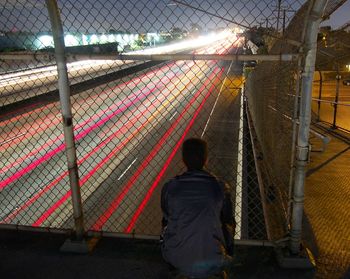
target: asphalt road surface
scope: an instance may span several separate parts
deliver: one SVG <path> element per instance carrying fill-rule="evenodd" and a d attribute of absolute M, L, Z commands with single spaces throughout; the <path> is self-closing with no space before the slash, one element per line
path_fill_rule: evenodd
<path fill-rule="evenodd" d="M 211 134 L 205 130 L 211 128 L 210 117 L 235 100 L 237 93 L 225 99 L 218 99 L 219 93 L 223 91 L 222 86 L 231 64 L 213 61 L 178 61 L 165 63 L 129 80 L 116 81 L 84 92 L 72 97 L 76 143 L 81 191 L 87 229 L 129 233 L 136 229 L 139 218 L 157 219 L 161 210 L 147 210 L 154 194 L 165 179 L 180 170 L 179 164 L 174 164 L 179 158 L 178 151 L 184 139 L 192 134 L 197 136 Z M 66 167 L 65 146 L 58 103 L 53 103 L 46 106 L 37 108 L 1 122 L 1 144 L 0 219 L 2 223 L 61 228 L 71 228 L 73 224 L 69 184 Z M 215 44 L 199 51 L 206 53 L 224 53 L 238 48 L 240 43 L 233 40 Z M 150 231 L 155 234 L 158 229 L 158 222 Z M 139 224 L 137 233 L 145 233 Z M 238 64 L 232 67 L 238 69 L 242 66 Z"/>
<path fill-rule="evenodd" d="M 56 65 L 44 67 L 31 69 L 14 73 L 1 75 L 0 80 L 0 97 L 2 106 L 6 105 L 46 93 L 47 92 L 57 89 L 57 80 L 58 82 Z M 69 63 L 67 65 L 68 74 L 71 84 L 79 83 L 80 82 L 91 79 L 129 67 L 143 62 L 101 60 L 93 61 L 87 60 L 89 61 L 81 61 Z"/>
<path fill-rule="evenodd" d="M 0 74 L 0 105 L 3 106 L 33 97 L 42 95 L 50 91 L 58 90 L 57 83 L 58 79 L 56 65 L 52 65 L 28 69 L 11 73 Z M 86 60 L 67 63 L 67 69 L 70 85 L 76 84 L 111 74 L 124 69 L 144 63 L 146 61 L 116 60 Z M 186 51 L 195 51 L 201 47 L 217 43 L 224 38 L 232 39 L 235 36 L 228 32 L 221 32 L 214 36 L 202 37 L 178 42 L 174 42 L 159 46 L 125 53 L 125 55 L 132 54 L 168 54 Z M 25 67 L 35 67 L 29 64 Z"/>

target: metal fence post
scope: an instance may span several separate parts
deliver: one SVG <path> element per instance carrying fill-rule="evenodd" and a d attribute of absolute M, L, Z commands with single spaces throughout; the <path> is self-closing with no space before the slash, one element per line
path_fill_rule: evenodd
<path fill-rule="evenodd" d="M 305 167 L 308 161 L 309 151 L 309 136 L 311 117 L 312 87 L 316 56 L 317 44 L 317 36 L 321 19 L 327 0 L 316 0 L 311 4 L 313 5 L 308 18 L 307 23 L 305 41 L 305 48 L 306 54 L 303 74 L 302 75 L 302 81 L 300 105 L 299 126 L 298 133 L 296 159 L 296 165 L 293 196 L 293 200 L 292 221 L 290 235 L 291 235 L 290 244 L 290 251 L 294 254 L 299 254 L 301 241 L 302 227 L 302 222 L 304 203 Z"/>
<path fill-rule="evenodd" d="M 317 121 L 320 121 L 320 113 L 321 103 L 322 93 L 323 79 L 322 72 L 320 71 L 318 71 L 320 79 L 319 82 L 319 89 L 318 104 Z"/>
<path fill-rule="evenodd" d="M 289 225 L 291 218 L 292 204 L 293 184 L 294 180 L 293 180 L 295 173 L 294 165 L 295 159 L 295 152 L 296 146 L 298 115 L 298 109 L 300 94 L 300 79 L 297 79 L 296 82 L 296 87 L 295 85 L 296 91 L 294 100 L 293 111 L 293 121 L 292 142 L 291 150 L 290 167 L 290 171 L 288 193 L 288 199 L 287 218 L 288 222 L 287 225 Z M 301 55 L 299 59 L 298 58 L 297 69 L 301 71 L 302 67 L 302 56 Z"/>
<path fill-rule="evenodd" d="M 56 0 L 46 0 L 46 4 L 48 9 L 54 41 L 56 62 L 57 62 L 58 84 L 62 115 L 63 117 L 64 135 L 66 147 L 66 154 L 67 158 L 71 191 L 72 195 L 73 211 L 75 226 L 76 240 L 82 240 L 84 235 L 84 226 L 82 206 L 79 182 L 78 170 L 75 145 L 74 138 L 73 123 L 70 98 L 70 91 L 65 54 L 64 35 L 59 12 Z"/>
<path fill-rule="evenodd" d="M 339 89 L 340 81 L 341 77 L 339 73 L 339 66 L 337 63 L 337 67 L 336 84 L 336 90 L 334 106 L 334 111 L 332 127 L 334 129 L 338 128 L 337 127 L 336 125 L 337 111 L 339 96 Z"/>

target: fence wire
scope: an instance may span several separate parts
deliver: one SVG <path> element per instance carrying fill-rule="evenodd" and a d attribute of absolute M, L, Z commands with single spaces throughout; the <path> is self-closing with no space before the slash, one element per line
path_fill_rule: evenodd
<path fill-rule="evenodd" d="M 161 227 L 160 194 L 163 184 L 170 178 L 184 171 L 179 150 L 184 139 L 195 136 L 205 139 L 210 147 L 207 169 L 230 185 L 234 216 L 237 222 L 235 238 L 242 240 L 278 240 L 289 235 L 296 132 L 298 125 L 300 77 L 303 56 L 295 58 L 305 40 L 305 24 L 313 1 L 225 1 L 177 1 L 134 0 L 130 1 L 87 0 L 83 1 L 59 0 L 58 5 L 63 26 L 65 50 L 71 60 L 67 63 L 77 162 L 85 231 L 132 235 L 140 237 L 158 237 Z M 47 6 L 44 1 L 2 0 L 0 12 L 0 153 L 0 224 L 75 230 L 61 110 L 53 35 Z M 349 30 L 346 24 L 339 31 L 322 26 L 318 41 L 318 48 L 313 90 L 312 121 L 325 131 L 330 127 L 334 131 L 349 132 L 349 124 Z M 315 213 L 328 202 L 322 199 L 319 205 L 314 197 L 331 195 L 329 190 L 317 192 L 310 181 L 318 163 L 325 166 L 315 150 L 324 148 L 317 137 L 312 136 L 311 167 L 308 171 L 306 213 L 320 243 L 317 276 L 327 278 L 344 274 L 349 259 L 344 244 L 334 243 L 335 239 L 344 239 L 326 230 L 318 230 L 322 219 Z M 335 178 L 326 177 L 322 183 L 340 200 L 345 196 L 348 178 L 347 167 Z M 349 154 L 343 143 L 332 147 L 325 153 L 328 160 Z M 329 1 L 324 13 L 324 20 L 346 1 Z M 348 219 L 346 212 L 339 209 L 338 223 L 331 232 L 338 232 L 338 225 Z M 239 61 L 239 55 L 258 54 L 262 60 Z M 173 55 L 171 60 L 159 60 L 159 56 L 136 59 L 138 55 L 160 55 Z M 220 54 L 219 59 L 197 59 L 200 54 Z M 194 55 L 192 60 L 180 60 L 179 54 Z M 294 54 L 291 61 L 282 60 L 284 54 Z M 225 60 L 225 54 L 235 55 L 235 60 Z M 280 55 L 280 61 L 272 61 L 272 55 Z M 342 162 L 327 173 L 347 164 Z M 127 61 L 126 55 L 134 58 Z M 344 247 L 334 252 L 335 247 Z"/>
<path fill-rule="evenodd" d="M 296 62 L 283 63 L 263 62 L 248 76 L 247 86 L 248 102 L 250 111 L 252 115 L 256 137 L 256 147 L 259 151 L 259 166 L 261 169 L 265 186 L 264 191 L 264 199 L 266 203 L 267 217 L 270 223 L 269 229 L 273 239 L 279 239 L 286 235 L 289 224 L 289 210 L 291 180 L 292 178 L 291 174 L 294 156 L 293 155 L 293 148 L 294 144 L 293 137 L 293 125 L 295 101 L 297 89 L 297 84 L 298 66 Z"/>
<path fill-rule="evenodd" d="M 349 132 L 350 128 L 349 120 L 350 114 L 349 90 L 350 88 L 350 54 L 349 50 L 350 44 L 349 28 L 341 28 L 334 30 L 329 26 L 324 26 L 320 31 L 318 38 L 318 49 L 316 65 L 316 69 L 313 86 L 313 118 L 315 122 L 323 122 L 335 129 L 337 128 Z"/>
<path fill-rule="evenodd" d="M 320 278 L 346 278 L 349 271 L 349 243 L 341 240 L 347 233 L 348 223 L 343 221 L 348 219 L 348 168 L 344 167 L 349 158 L 349 90 L 350 86 L 349 65 L 349 30 L 348 23 L 337 29 L 323 24 L 318 35 L 316 61 L 312 95 L 312 118 L 311 135 L 309 140 L 311 149 L 305 189 L 305 211 L 304 244 L 315 253 L 317 269 L 315 277 Z M 290 222 L 289 208 L 290 190 L 289 186 L 293 183 L 293 150 L 293 119 L 298 115 L 299 101 L 298 97 L 301 68 L 295 63 L 280 63 L 262 62 L 248 75 L 247 86 L 248 102 L 256 137 L 255 144 L 260 155 L 258 166 L 260 166 L 265 187 L 266 214 L 268 227 L 272 238 L 279 238 L 287 233 Z M 297 52 L 299 42 L 304 41 L 303 23 L 310 7 L 306 5 L 301 7 L 286 29 L 283 40 L 274 43 L 268 49 L 271 53 Z M 329 1 L 322 17 L 326 19 L 346 1 Z M 271 107 L 277 108 L 272 114 Z M 298 127 L 298 117 L 295 122 Z"/>
<path fill-rule="evenodd" d="M 317 274 L 318 278 L 346 278 L 349 274 L 350 255 L 349 250 L 349 242 L 340 240 L 348 233 L 346 228 L 350 226 L 347 221 L 343 222 L 342 220 L 348 220 L 347 214 L 349 193 L 348 189 L 350 173 L 346 165 L 349 159 L 348 149 L 350 136 L 350 56 L 350 35 L 348 26 L 349 16 L 342 18 L 346 22 L 342 27 L 326 26 L 321 27 L 317 42 L 318 46 L 312 94 L 312 120 L 314 129 L 329 136 L 330 141 L 324 150 L 314 137 L 310 139 L 314 151 L 311 158 L 309 176 L 306 181 L 307 191 L 309 198 L 306 203 L 305 210 L 308 215 L 310 225 L 318 231 L 317 238 L 320 253 L 317 258 L 317 263 L 319 267 Z M 316 215 L 314 210 L 316 207 L 323 208 L 319 203 L 328 200 L 333 201 Z M 317 174 L 312 172 L 319 165 L 327 161 L 331 163 L 325 167 L 322 172 Z M 328 6 L 337 7 L 345 3 L 341 1 L 333 1 Z M 316 177 L 322 181 L 319 185 L 319 195 L 314 185 Z M 326 211 L 331 218 L 322 219 Z M 321 229 L 327 227 L 328 231 Z"/>
<path fill-rule="evenodd" d="M 262 190 L 259 186 L 250 134 L 243 95 L 244 76 L 258 61 L 177 60 L 171 61 L 85 60 L 67 63 L 70 86 L 78 170 L 86 230 L 145 235 L 160 235 L 161 214 L 159 202 L 161 188 L 166 180 L 184 171 L 179 151 L 183 139 L 194 136 L 201 137 L 209 143 L 209 162 L 207 168 L 230 185 L 235 217 L 238 224 L 235 237 L 239 239 L 267 239 L 265 203 L 267 208 L 273 207 L 277 213 L 284 216 L 288 210 L 288 188 L 292 147 L 292 121 L 298 68 L 295 62 L 261 62 L 249 77 L 246 92 L 257 136 L 269 177 L 268 187 Z M 74 225 L 70 190 L 57 84 L 58 79 L 55 61 L 44 62 L 37 58 L 44 53 L 54 55 L 54 45 L 47 8 L 42 2 L 10 0 L 4 2 L 0 15 L 0 55 L 15 55 L 12 60 L 1 61 L 1 147 L 0 218 L 2 224 L 71 229 Z M 259 47 L 258 53 L 293 53 L 282 33 L 286 34 L 295 14 L 303 6 L 304 1 L 178 1 L 63 1 L 58 1 L 64 33 L 66 52 L 72 55 L 106 54 L 111 56 L 121 54 L 247 54 L 256 50 L 247 47 L 248 39 Z M 273 228 L 286 227 L 285 219 L 273 219 Z M 34 54 L 31 60 L 22 60 L 17 57 L 27 53 Z M 280 42 L 286 48 L 273 51 L 274 41 Z M 305 24 L 301 19 L 293 20 L 300 25 Z M 300 37 L 289 37 L 300 43 Z M 284 207 L 277 207 L 277 199 Z"/>

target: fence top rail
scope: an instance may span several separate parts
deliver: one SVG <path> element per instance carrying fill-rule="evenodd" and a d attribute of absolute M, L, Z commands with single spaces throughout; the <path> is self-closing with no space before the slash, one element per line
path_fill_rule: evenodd
<path fill-rule="evenodd" d="M 76 54 L 66 53 L 67 60 L 71 62 L 73 61 L 90 60 L 155 60 L 159 61 L 174 60 L 209 60 L 242 61 L 249 61 L 253 60 L 262 61 L 295 61 L 300 55 L 295 53 L 287 54 L 271 55 L 249 54 L 120 54 L 116 53 L 104 54 Z M 56 59 L 53 53 L 35 52 L 18 52 L 14 53 L 4 53 L 0 54 L 0 60 L 23 60 L 46 61 L 52 61 Z"/>

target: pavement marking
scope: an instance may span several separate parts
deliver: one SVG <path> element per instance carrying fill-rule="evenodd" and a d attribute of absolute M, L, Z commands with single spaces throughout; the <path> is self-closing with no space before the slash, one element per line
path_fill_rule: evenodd
<path fill-rule="evenodd" d="M 171 117 L 169 120 L 170 121 L 174 118 L 177 113 L 177 110 Z"/>
<path fill-rule="evenodd" d="M 0 143 L 0 146 L 5 144 L 13 140 L 25 135 L 25 133 L 20 133 L 22 134 L 18 134 L 18 135 L 8 139 L 9 140 L 6 140 Z"/>
<path fill-rule="evenodd" d="M 177 126 L 183 117 L 185 113 L 187 113 L 195 101 L 201 94 L 204 89 L 205 89 L 209 82 L 213 82 L 213 77 L 219 73 L 221 78 L 222 70 L 217 70 L 215 69 L 208 79 L 206 79 L 204 83 L 198 91 L 192 97 L 186 105 L 182 112 L 163 135 L 161 139 L 157 143 L 146 157 L 133 175 L 126 184 L 121 191 L 113 200 L 109 205 L 109 206 L 98 218 L 98 219 L 91 227 L 92 230 L 101 230 L 101 229 L 107 221 L 114 213 L 118 209 L 121 202 L 125 197 L 133 186 L 135 181 L 138 179 L 142 172 L 154 158 L 161 148 L 164 142 L 166 141 Z M 132 218 L 135 222 L 143 209 L 139 207 Z M 150 197 L 149 193 L 141 204 L 147 203 L 147 201 Z M 193 117 L 190 121 L 192 122 L 197 116 L 195 113 Z M 212 89 L 210 89 L 211 91 L 206 94 L 211 93 Z M 155 186 L 152 184 L 153 188 Z M 208 99 L 209 95 L 207 95 Z M 204 103 L 201 104 L 204 105 Z"/>
<path fill-rule="evenodd" d="M 160 85 L 158 84 L 149 90 L 148 87 L 146 92 L 141 92 L 142 94 L 138 95 L 135 93 L 125 99 L 126 101 L 122 100 L 115 104 L 109 107 L 110 115 L 105 115 L 103 110 L 99 114 L 95 114 L 92 119 L 96 118 L 97 122 L 92 125 L 93 126 L 89 125 L 85 128 L 83 125 L 89 124 L 90 119 L 84 121 L 80 127 L 84 127 L 75 135 L 75 140 L 76 142 L 84 137 L 92 131 L 103 125 L 107 122 L 113 117 L 125 111 L 130 107 L 134 105 L 140 100 L 146 99 L 149 95 L 153 94 L 153 91 L 157 90 Z M 32 170 L 58 153 L 65 149 L 65 143 L 61 143 L 59 146 L 49 151 L 43 156 L 34 160 L 27 166 L 19 170 L 4 180 L 0 182 L 0 189 L 7 187 L 11 183 L 16 180 L 17 180 L 25 174 Z M 129 99 L 136 94 L 138 99 L 131 100 Z M 63 137 L 61 135 L 54 140 L 55 141 Z M 44 146 L 41 146 L 38 150 L 42 150 Z M 77 127 L 73 128 L 77 130 Z M 10 164 L 14 166 L 14 163 Z M 113 109 L 116 108 L 116 110 Z M 103 117 L 104 118 L 98 118 Z"/>
<path fill-rule="evenodd" d="M 136 161 L 137 159 L 136 157 L 132 162 L 125 170 L 119 177 L 117 180 L 120 180 L 126 173 Z"/>
<path fill-rule="evenodd" d="M 18 210 L 7 217 L 5 221 L 0 223 L 9 222 L 6 220 L 11 220 L 17 215 L 19 211 L 27 207 L 35 201 L 44 193 L 58 183 L 68 173 L 64 173 L 43 189 L 45 190 L 42 191 L 33 198 L 29 200 Z M 66 201 L 70 194 L 69 192 L 65 195 L 52 207 L 33 224 L 34 226 L 38 226 L 42 224 L 54 210 L 58 207 L 64 202 Z M 113 156 L 115 155 L 115 153 L 128 143 L 133 136 L 140 131 L 140 129 L 144 127 L 144 125 L 140 126 L 136 131 L 122 143 L 119 148 L 114 149 L 109 155 L 102 160 L 103 164 Z M 87 180 L 91 177 L 94 172 L 101 167 L 100 163 L 95 167 L 86 175 L 81 179 L 81 188 Z M 177 94 L 172 96 L 170 100 L 166 98 L 166 102 L 161 105 L 161 110 L 163 110 L 167 105 L 171 103 L 171 100 L 175 99 L 178 94 L 180 94 L 182 90 L 185 89 L 186 85 L 183 85 L 183 89 L 181 89 Z M 83 161 L 90 156 L 90 153 L 82 159 L 78 161 L 78 165 Z M 154 113 L 147 121 L 146 123 L 150 123 L 151 119 L 156 117 Z M 156 114 L 161 113 L 157 109 Z M 180 79 L 176 83 L 180 83 Z M 107 142 L 105 141 L 102 143 L 104 144 Z M 110 135 L 113 136 L 114 134 Z M 174 86 L 175 88 L 175 83 Z"/>
<path fill-rule="evenodd" d="M 222 92 L 223 87 L 227 78 L 227 75 L 229 72 L 233 63 L 233 61 L 232 61 L 228 69 L 224 80 L 220 89 L 219 93 L 213 106 L 207 121 L 203 131 L 201 135 L 201 137 L 202 139 L 206 131 L 212 115 L 214 111 L 217 104 L 219 98 Z"/>
<path fill-rule="evenodd" d="M 141 203 L 136 210 L 124 232 L 127 233 L 131 233 L 138 219 L 151 197 L 155 189 L 158 185 L 160 181 L 166 170 L 170 164 L 177 151 L 181 145 L 203 107 L 205 103 L 208 99 L 212 92 L 215 86 L 215 81 L 221 77 L 223 72 L 222 69 L 219 73 L 220 76 L 215 78 L 211 80 L 212 84 L 209 90 L 201 102 L 190 121 L 187 125 L 182 135 L 179 140 L 173 148 L 171 153 L 149 189 L 145 195 Z M 194 100 L 198 97 L 202 91 L 201 88 L 189 102 L 184 110 L 175 121 L 167 132 L 166 132 L 158 143 L 148 156 L 151 156 L 152 152 L 158 153 L 157 149 L 161 148 L 164 142 L 166 142 L 180 122 L 181 119 L 192 105 Z M 143 162 L 149 162 L 148 158 Z M 152 155 L 151 161 L 155 157 Z M 210 80 L 213 75 L 209 77 Z M 206 82 L 202 85 L 204 86 Z"/>
<path fill-rule="evenodd" d="M 241 239 L 242 232 L 242 228 L 241 224 L 242 220 L 242 203 L 243 169 L 243 91 L 242 89 L 240 100 L 240 115 L 239 132 L 238 143 L 237 166 L 237 179 L 236 186 L 235 209 L 235 214 L 238 231 L 237 229 L 236 233 L 236 238 Z"/>

